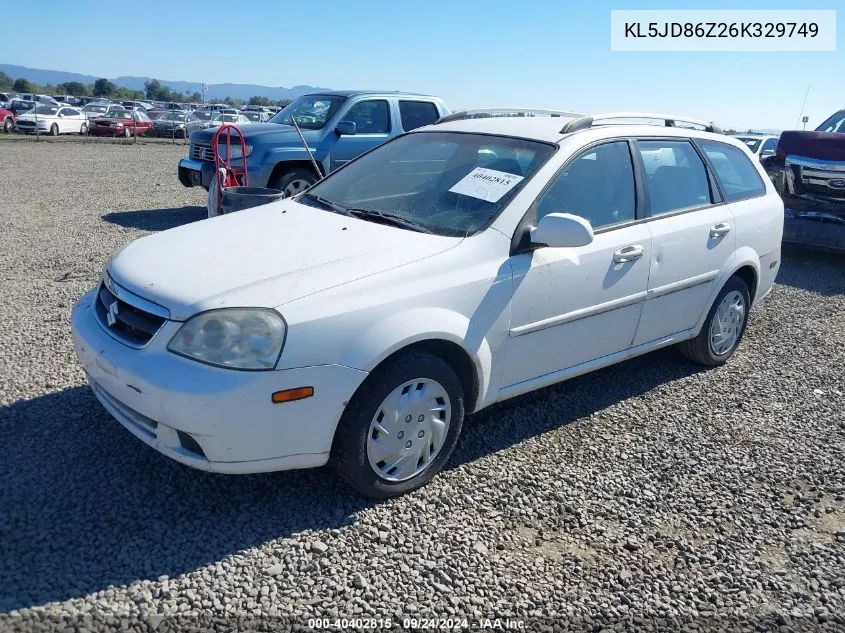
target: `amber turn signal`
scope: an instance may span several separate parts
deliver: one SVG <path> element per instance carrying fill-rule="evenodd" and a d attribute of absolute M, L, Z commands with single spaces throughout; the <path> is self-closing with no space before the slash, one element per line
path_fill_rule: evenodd
<path fill-rule="evenodd" d="M 294 401 L 304 399 L 313 396 L 314 392 L 314 388 L 311 386 L 276 391 L 272 394 L 271 399 L 273 403 L 281 403 Z"/>

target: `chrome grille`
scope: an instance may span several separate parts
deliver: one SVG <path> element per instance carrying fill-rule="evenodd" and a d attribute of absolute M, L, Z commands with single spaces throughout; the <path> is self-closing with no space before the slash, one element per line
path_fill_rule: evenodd
<path fill-rule="evenodd" d="M 210 145 L 196 144 L 192 143 L 190 149 L 190 157 L 195 160 L 214 161 L 214 157 L 212 149 Z"/>
<path fill-rule="evenodd" d="M 136 347 L 142 347 L 156 334 L 167 319 L 162 316 L 148 311 L 120 298 L 103 282 L 100 286 L 95 307 L 95 311 L 102 326 L 117 339 L 129 345 Z"/>

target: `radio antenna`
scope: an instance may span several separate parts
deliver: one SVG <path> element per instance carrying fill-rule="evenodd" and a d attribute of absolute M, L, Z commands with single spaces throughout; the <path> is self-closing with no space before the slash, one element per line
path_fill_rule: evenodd
<path fill-rule="evenodd" d="M 811 83 L 808 83 L 808 85 L 802 105 L 800 114 L 799 115 L 799 122 L 803 122 L 806 128 L 806 121 L 804 121 L 804 111 L 808 95 L 811 87 Z M 797 129 L 797 123 L 796 126 Z"/>

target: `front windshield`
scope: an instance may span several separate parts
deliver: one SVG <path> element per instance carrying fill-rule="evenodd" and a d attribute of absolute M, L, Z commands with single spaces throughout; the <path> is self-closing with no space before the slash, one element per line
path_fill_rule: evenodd
<path fill-rule="evenodd" d="M 55 116 L 58 112 L 58 107 L 45 105 L 41 105 L 36 107 L 31 110 L 32 113 L 40 115 L 50 115 Z"/>
<path fill-rule="evenodd" d="M 326 205 L 326 201 L 354 212 L 360 210 L 391 214 L 436 234 L 464 237 L 483 229 L 490 223 L 536 171 L 555 152 L 555 147 L 541 142 L 489 135 L 441 132 L 424 132 L 402 136 L 368 153 L 329 176 L 298 198 L 300 202 L 314 206 Z"/>
<path fill-rule="evenodd" d="M 202 121 L 208 121 L 212 118 L 210 112 L 205 112 L 199 111 L 194 113 L 197 118 Z"/>
<path fill-rule="evenodd" d="M 120 111 L 112 112 L 109 116 L 109 118 L 120 119 L 131 119 L 132 117 L 128 111 L 122 110 L 124 111 Z"/>
<path fill-rule="evenodd" d="M 752 153 L 756 152 L 756 151 L 760 144 L 762 139 L 750 137 L 737 137 L 737 139 L 746 144 L 748 148 Z"/>
<path fill-rule="evenodd" d="M 83 108 L 84 112 L 104 113 L 106 110 L 106 106 L 98 105 L 88 105 Z"/>
<path fill-rule="evenodd" d="M 271 123 L 291 125 L 291 116 L 295 119 L 298 126 L 305 129 L 322 129 L 337 111 L 346 99 L 345 97 L 333 95 L 306 95 L 298 98 L 280 111 L 268 121 Z"/>
<path fill-rule="evenodd" d="M 842 110 L 833 115 L 819 126 L 815 131 L 845 133 L 845 110 Z"/>

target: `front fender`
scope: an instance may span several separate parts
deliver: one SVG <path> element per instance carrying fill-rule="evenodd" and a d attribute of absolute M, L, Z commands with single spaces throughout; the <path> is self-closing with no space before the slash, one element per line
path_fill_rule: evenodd
<path fill-rule="evenodd" d="M 458 345 L 469 355 L 475 368 L 477 383 L 479 387 L 476 402 L 468 403 L 467 410 L 472 411 L 477 403 L 484 402 L 490 386 L 492 370 L 492 351 L 486 333 L 471 327 L 470 321 L 465 315 L 442 308 L 427 307 L 414 309 L 394 314 L 374 323 L 359 336 L 355 337 L 340 355 L 339 364 L 370 372 L 392 354 L 415 343 L 430 340 L 444 340 Z"/>

